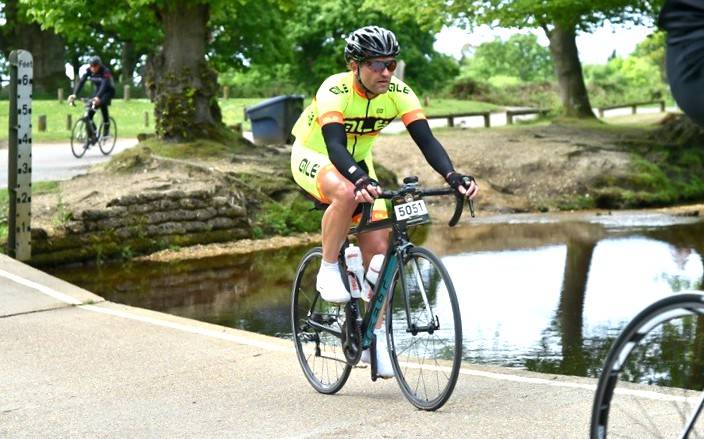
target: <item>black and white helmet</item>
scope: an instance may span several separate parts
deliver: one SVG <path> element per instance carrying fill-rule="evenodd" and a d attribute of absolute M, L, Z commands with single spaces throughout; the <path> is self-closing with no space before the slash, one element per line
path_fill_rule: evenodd
<path fill-rule="evenodd" d="M 92 56 L 89 61 L 89 65 L 93 66 L 96 65 L 101 65 L 102 63 L 102 62 L 99 56 L 95 55 L 96 56 Z"/>
<path fill-rule="evenodd" d="M 356 30 L 346 38 L 347 44 L 345 48 L 345 59 L 349 62 L 350 60 L 361 61 L 371 58 L 380 57 L 394 57 L 398 55 L 400 51 L 398 42 L 393 32 L 384 28 L 376 26 L 367 26 Z"/>

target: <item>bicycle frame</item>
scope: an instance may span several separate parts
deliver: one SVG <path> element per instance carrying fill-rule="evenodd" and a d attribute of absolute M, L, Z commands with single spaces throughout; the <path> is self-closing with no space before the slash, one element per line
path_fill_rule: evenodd
<path fill-rule="evenodd" d="M 404 225 L 403 230 L 399 230 L 394 223 L 393 231 L 392 244 L 387 251 L 380 273 L 380 277 L 375 286 L 373 302 L 365 314 L 362 325 L 362 349 L 368 349 L 371 345 L 373 338 L 373 331 L 392 285 L 394 271 L 399 264 L 399 261 L 403 261 L 406 249 L 412 246 L 408 239 Z M 406 300 L 406 305 L 407 319 L 410 325 L 408 305 Z M 405 295 L 407 294 L 405 285 L 402 281 L 402 287 Z"/>
<path fill-rule="evenodd" d="M 373 331 L 387 298 L 392 285 L 394 272 L 399 265 L 403 265 L 406 253 L 413 246 L 408 236 L 408 223 L 396 221 L 395 214 L 392 208 L 391 218 L 382 221 L 368 222 L 370 215 L 370 205 L 364 205 L 363 217 L 358 226 L 349 232 L 355 234 L 365 231 L 376 230 L 390 227 L 392 231 L 391 244 L 388 249 L 380 272 L 380 276 L 375 286 L 373 302 L 365 314 L 361 327 L 362 333 L 361 349 L 367 349 L 371 346 L 374 335 Z M 400 268 L 399 273 L 403 296 L 408 331 L 415 333 L 422 331 L 430 331 L 434 329 L 429 327 L 415 328 L 411 322 L 409 305 L 404 272 Z M 407 184 L 397 193 L 385 193 L 379 198 L 391 198 L 408 193 L 414 193 L 416 187 L 412 184 Z M 457 196 L 455 211 L 449 225 L 454 226 L 458 221 L 464 204 L 462 198 Z M 425 195 L 446 195 L 454 193 L 444 188 L 420 191 Z M 422 298 L 428 313 L 432 316 L 432 310 L 425 291 L 421 290 Z M 469 205 L 472 218 L 474 215 L 473 204 L 470 199 Z"/>

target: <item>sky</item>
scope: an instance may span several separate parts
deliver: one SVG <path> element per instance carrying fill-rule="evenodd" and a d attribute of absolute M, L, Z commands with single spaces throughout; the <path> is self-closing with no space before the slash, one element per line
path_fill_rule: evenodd
<path fill-rule="evenodd" d="M 650 26 L 626 26 L 606 24 L 592 33 L 579 34 L 577 38 L 577 43 L 581 64 L 605 64 L 608 59 L 615 49 L 617 55 L 626 56 L 632 52 L 638 43 L 645 39 L 647 35 L 653 32 L 654 28 Z M 547 38 L 542 30 L 522 30 L 502 28 L 492 29 L 487 26 L 480 26 L 471 31 L 454 27 L 450 28 L 445 27 L 437 36 L 434 48 L 439 52 L 453 56 L 458 59 L 461 57 L 462 49 L 465 45 L 477 46 L 483 42 L 492 41 L 497 36 L 503 40 L 507 39 L 512 35 L 518 33 L 533 33 L 538 37 L 538 41 L 541 45 L 548 46 Z"/>

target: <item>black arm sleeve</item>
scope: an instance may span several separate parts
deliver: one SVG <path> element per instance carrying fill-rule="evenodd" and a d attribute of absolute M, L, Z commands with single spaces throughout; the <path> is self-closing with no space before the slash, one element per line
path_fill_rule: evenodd
<path fill-rule="evenodd" d="M 428 163 L 444 178 L 454 170 L 452 163 L 447 153 L 437 139 L 433 135 L 426 119 L 418 119 L 407 126 L 408 131 L 415 142 L 419 147 Z"/>
<path fill-rule="evenodd" d="M 344 125 L 340 123 L 328 123 L 322 127 L 322 132 L 327 148 L 329 158 L 337 170 L 354 185 L 359 179 L 367 176 L 363 169 L 359 167 L 349 152 L 346 145 L 347 141 Z"/>
<path fill-rule="evenodd" d="M 80 80 L 76 86 L 73 93 L 74 95 L 78 95 L 80 92 L 88 77 L 89 73 L 88 70 L 81 78 Z"/>

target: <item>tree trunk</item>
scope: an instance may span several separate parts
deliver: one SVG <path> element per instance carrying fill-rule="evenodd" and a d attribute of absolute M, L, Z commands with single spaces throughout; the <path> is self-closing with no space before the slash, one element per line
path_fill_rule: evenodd
<path fill-rule="evenodd" d="M 121 67 L 120 82 L 124 85 L 133 85 L 133 78 L 134 70 L 136 62 L 136 55 L 135 50 L 134 43 L 130 41 L 125 41 L 123 44 L 121 56 Z"/>
<path fill-rule="evenodd" d="M 205 56 L 208 33 L 209 4 L 195 4 L 186 0 L 169 1 L 158 13 L 166 37 L 161 52 L 150 59 L 146 83 L 155 106 L 156 131 L 158 136 L 166 140 L 187 141 L 199 138 L 222 140 L 227 136 L 217 101 L 217 73 L 208 66 Z"/>
<path fill-rule="evenodd" d="M 7 46 L 8 51 L 22 49 L 31 52 L 33 56 L 33 90 L 37 93 L 56 95 L 56 89 L 68 87 L 69 83 L 65 73 L 65 44 L 63 39 L 50 30 L 42 30 L 38 24 L 30 24 L 25 21 L 16 0 L 6 1 L 5 13 L 7 21 L 6 26 L 10 26 L 11 30 L 7 34 L 7 41 L 3 42 L 3 46 Z"/>
<path fill-rule="evenodd" d="M 595 118 L 589 99 L 585 84 L 581 65 L 576 44 L 576 30 L 574 25 L 568 25 L 558 24 L 552 30 L 544 29 L 550 41 L 549 46 L 559 86 L 563 108 L 566 115 L 571 117 L 586 118 Z"/>

